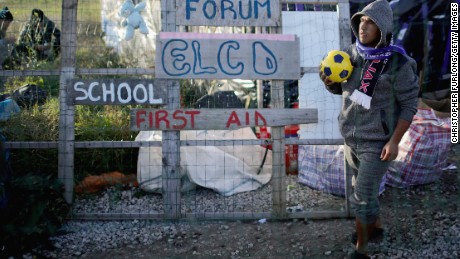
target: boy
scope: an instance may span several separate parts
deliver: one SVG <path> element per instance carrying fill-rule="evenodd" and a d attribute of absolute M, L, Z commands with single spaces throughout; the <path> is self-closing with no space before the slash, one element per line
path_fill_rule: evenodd
<path fill-rule="evenodd" d="M 354 69 L 352 74 L 347 81 L 340 83 L 333 83 L 320 71 L 320 78 L 325 84 L 327 90 L 334 94 L 341 94 L 343 103 L 339 119 L 339 127 L 345 141 L 344 150 L 347 168 L 353 172 L 353 193 L 350 197 L 350 204 L 355 213 L 356 237 L 356 249 L 348 258 L 370 258 L 367 254 L 367 245 L 369 240 L 384 234 L 380 218 L 378 197 L 380 184 L 383 176 L 387 170 L 390 161 L 395 159 L 398 154 L 398 145 L 403 135 L 409 127 L 413 117 L 417 110 L 418 92 L 418 78 L 416 74 L 416 64 L 414 60 L 406 55 L 404 50 L 398 46 L 392 45 L 393 15 L 390 5 L 386 0 L 378 0 L 369 4 L 361 11 L 353 15 L 351 19 L 352 31 L 358 40 L 345 51 L 350 55 Z"/>

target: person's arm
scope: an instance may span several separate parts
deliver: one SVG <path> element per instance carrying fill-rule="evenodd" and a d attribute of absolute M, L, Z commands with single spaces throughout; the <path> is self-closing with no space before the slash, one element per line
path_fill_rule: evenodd
<path fill-rule="evenodd" d="M 396 127 L 391 138 L 390 139 L 386 144 L 383 149 L 381 155 L 381 160 L 386 161 L 390 161 L 396 159 L 399 150 L 398 146 L 403 136 L 408 129 L 409 129 L 411 122 L 408 121 L 403 119 L 399 119 L 397 123 Z"/>
<path fill-rule="evenodd" d="M 61 33 L 59 29 L 55 26 L 54 29 L 53 33 L 54 37 L 53 46 L 55 54 L 59 54 L 60 52 L 60 41 Z"/>
<path fill-rule="evenodd" d="M 46 43 L 44 44 L 37 44 L 34 46 L 37 51 L 43 52 L 49 49 L 50 48 L 50 44 Z"/>
<path fill-rule="evenodd" d="M 418 77 L 416 73 L 416 62 L 410 58 L 407 62 L 399 68 L 396 68 L 397 72 L 395 77 L 394 86 L 396 100 L 400 107 L 400 113 L 398 121 L 391 137 L 384 147 L 381 154 L 381 159 L 385 161 L 390 161 L 396 159 L 399 150 L 398 146 L 404 134 L 409 128 L 412 121 L 413 117 L 417 111 L 418 97 L 419 88 L 418 83 Z"/>
<path fill-rule="evenodd" d="M 29 30 L 30 32 L 30 22 L 26 24 L 24 28 L 21 32 L 18 38 L 18 43 L 21 44 L 27 44 L 25 45 L 31 44 L 30 41 Z"/>
<path fill-rule="evenodd" d="M 45 20 L 45 28 L 43 38 L 43 44 L 37 44 L 34 46 L 37 51 L 43 52 L 50 49 L 55 43 L 56 39 L 56 33 L 55 31 L 57 30 L 57 34 L 60 41 L 60 31 L 56 29 L 56 25 L 53 22 L 49 20 Z"/>

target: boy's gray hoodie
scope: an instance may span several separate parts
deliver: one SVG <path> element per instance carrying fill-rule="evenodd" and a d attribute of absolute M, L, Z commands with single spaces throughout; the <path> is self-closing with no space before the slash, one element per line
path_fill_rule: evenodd
<path fill-rule="evenodd" d="M 349 79 L 345 82 L 325 87 L 332 93 L 342 95 L 343 102 L 342 110 L 339 116 L 339 123 L 341 132 L 347 144 L 353 147 L 359 146 L 363 149 L 369 149 L 380 153 L 383 146 L 391 137 L 398 120 L 402 119 L 411 122 L 413 117 L 417 110 L 418 94 L 418 78 L 416 74 L 416 62 L 408 56 L 394 52 L 384 69 L 377 82 L 369 110 L 351 101 L 349 97 L 355 89 L 359 88 L 364 63 L 364 59 L 358 54 L 355 43 L 345 50 L 350 56 L 354 69 Z M 378 0 L 369 4 L 360 12 L 353 15 L 351 19 L 351 29 L 358 40 L 359 36 L 359 25 L 361 16 L 369 16 L 379 28 L 381 32 L 381 38 L 376 48 L 388 46 L 391 40 L 393 15 L 389 3 L 385 0 Z"/>

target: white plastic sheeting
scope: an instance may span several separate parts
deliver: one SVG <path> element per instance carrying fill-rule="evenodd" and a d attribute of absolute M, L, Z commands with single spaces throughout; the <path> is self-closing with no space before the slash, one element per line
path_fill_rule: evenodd
<path fill-rule="evenodd" d="M 258 189 L 270 181 L 272 173 L 272 152 L 261 146 L 243 145 L 232 145 L 228 146 L 180 146 L 180 160 L 182 179 L 182 191 L 186 191 L 192 188 L 196 185 L 211 189 L 222 195 L 229 196 L 234 194 Z M 161 147 L 141 147 L 139 151 L 137 179 L 138 178 L 139 185 L 144 191 L 162 193 L 162 151 Z M 243 139 L 257 139 L 251 128 L 243 128 L 236 130 L 217 130 L 181 131 L 180 136 L 181 140 L 220 140 Z M 136 141 L 162 141 L 162 131 L 143 131 L 136 137 Z M 257 174 L 261 165 L 266 152 L 266 158 L 261 171 Z"/>
<path fill-rule="evenodd" d="M 331 50 L 340 50 L 339 23 L 338 12 L 327 12 L 323 11 L 319 12 L 298 12 L 283 12 L 282 17 L 283 33 L 288 34 L 295 34 L 299 36 L 300 44 L 300 61 L 302 67 L 318 67 L 324 56 Z M 332 94 L 326 90 L 317 73 L 306 73 L 299 82 L 299 108 L 311 108 L 318 109 L 318 123 L 310 124 L 302 124 L 298 133 L 301 139 L 341 139 L 342 137 L 339 131 L 337 118 L 341 107 L 341 96 Z"/>

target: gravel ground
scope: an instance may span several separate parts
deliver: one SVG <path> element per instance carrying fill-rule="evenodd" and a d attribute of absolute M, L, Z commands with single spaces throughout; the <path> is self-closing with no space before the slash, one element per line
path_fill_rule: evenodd
<path fill-rule="evenodd" d="M 261 219 L 249 221 L 199 221 L 195 220 L 163 221 L 132 220 L 118 221 L 70 221 L 64 225 L 59 235 L 50 238 L 55 247 L 52 251 L 36 249 L 35 256 L 39 255 L 49 258 L 332 258 L 344 258 L 354 249 L 349 240 L 355 224 L 352 219 L 306 220 L 302 219 L 275 221 Z M 460 258 L 460 221 L 459 216 L 460 194 L 460 174 L 455 170 L 446 170 L 436 182 L 407 189 L 388 188 L 381 196 L 382 218 L 385 230 L 385 236 L 381 243 L 370 245 L 369 250 L 373 258 Z M 256 211 L 269 211 L 271 206 L 270 199 L 270 187 L 264 187 L 256 192 L 251 192 L 224 198 L 208 190 L 200 189 L 192 194 L 185 195 L 184 202 L 193 205 L 185 206 L 184 210 L 227 211 L 248 211 L 257 207 Z M 135 211 L 162 212 L 161 202 L 151 202 L 156 199 L 161 200 L 161 195 L 138 195 L 131 190 L 120 191 L 115 201 L 110 193 L 115 190 L 108 190 L 97 198 L 78 199 L 73 211 L 80 212 L 124 212 L 126 208 Z M 288 177 L 287 181 L 290 206 L 302 206 L 299 208 L 326 208 L 340 209 L 343 204 L 343 198 L 325 195 L 307 188 L 296 185 L 295 177 Z M 456 162 L 460 149 L 456 151 L 451 157 Z M 32 258 L 33 254 L 26 254 L 23 258 Z"/>

